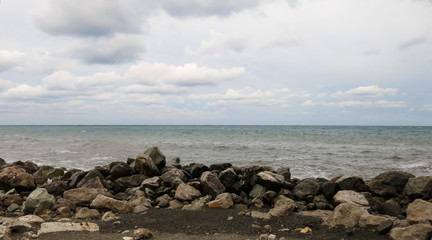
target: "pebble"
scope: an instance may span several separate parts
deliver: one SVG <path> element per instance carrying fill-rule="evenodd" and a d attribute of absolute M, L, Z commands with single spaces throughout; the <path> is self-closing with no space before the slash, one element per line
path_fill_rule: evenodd
<path fill-rule="evenodd" d="M 272 231 L 272 227 L 269 225 L 265 225 L 264 228 L 265 230 L 271 232 Z"/>
<path fill-rule="evenodd" d="M 252 224 L 251 227 L 254 228 L 258 228 L 256 229 L 262 228 L 260 226 L 256 224 Z"/>

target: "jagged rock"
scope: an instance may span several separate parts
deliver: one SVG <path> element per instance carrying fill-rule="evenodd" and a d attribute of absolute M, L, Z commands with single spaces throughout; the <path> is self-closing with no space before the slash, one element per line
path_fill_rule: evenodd
<path fill-rule="evenodd" d="M 390 199 L 379 205 L 378 210 L 381 214 L 385 214 L 391 216 L 395 216 L 402 215 L 402 209 L 398 202 L 393 199 Z"/>
<path fill-rule="evenodd" d="M 210 170 L 208 167 L 202 164 L 196 163 L 192 163 L 188 165 L 183 167 L 183 169 L 189 173 L 194 178 L 198 178 L 205 172 Z"/>
<path fill-rule="evenodd" d="M 134 231 L 134 240 L 138 240 L 149 239 L 153 237 L 153 233 L 149 230 L 144 228 L 139 228 L 135 230 Z"/>
<path fill-rule="evenodd" d="M 264 172 L 259 172 L 257 175 L 257 182 L 263 186 L 269 189 L 275 189 L 279 190 L 282 186 L 283 185 L 285 180 L 284 176 L 274 173 L 270 171 L 262 171 Z"/>
<path fill-rule="evenodd" d="M 131 202 L 131 203 L 134 208 L 134 213 L 138 212 L 142 212 L 148 210 L 152 205 L 150 200 L 143 196 L 136 196 Z"/>
<path fill-rule="evenodd" d="M 274 207 L 268 212 L 273 216 L 285 216 L 291 214 L 296 208 L 297 207 L 295 201 L 282 195 L 279 195 L 275 200 L 275 202 Z"/>
<path fill-rule="evenodd" d="M 91 208 L 102 209 L 108 209 L 117 212 L 123 213 L 127 213 L 131 212 L 133 208 L 131 203 L 126 201 L 120 201 L 104 195 L 100 194 L 91 202 L 90 206 Z"/>
<path fill-rule="evenodd" d="M 122 192 L 126 190 L 128 188 L 133 188 L 141 185 L 142 182 L 148 178 L 144 175 L 140 174 L 135 174 L 131 176 L 121 177 L 117 179 L 113 182 L 114 184 L 113 191 L 116 192 Z"/>
<path fill-rule="evenodd" d="M 94 170 L 94 169 L 90 171 L 77 183 L 76 187 L 79 188 L 83 186 L 85 184 L 90 180 L 97 177 L 100 179 L 104 179 L 103 175 L 97 170 Z"/>
<path fill-rule="evenodd" d="M 335 208 L 333 212 L 324 223 L 325 224 L 330 226 L 333 227 L 337 225 L 343 225 L 349 227 L 354 227 L 358 225 L 359 224 L 359 220 L 362 215 L 369 215 L 369 214 L 365 208 L 353 203 L 342 203 Z"/>
<path fill-rule="evenodd" d="M 346 175 L 341 177 L 337 180 L 334 182 L 339 185 L 339 189 L 344 190 L 353 190 L 359 192 L 368 190 L 363 179 L 358 175 Z"/>
<path fill-rule="evenodd" d="M 406 227 L 402 228 L 403 227 L 396 227 L 391 230 L 389 235 L 391 239 L 396 240 L 429 240 L 432 233 L 432 226 L 429 224 L 417 224 Z"/>
<path fill-rule="evenodd" d="M 161 179 L 159 176 L 155 176 L 155 177 L 145 179 L 142 183 L 141 182 L 140 189 L 141 189 L 144 190 L 142 189 L 148 188 L 155 189 L 160 187 Z"/>
<path fill-rule="evenodd" d="M 253 198 L 257 197 L 257 196 L 261 195 L 263 196 L 265 194 L 266 190 L 267 189 L 259 184 L 255 184 L 255 185 L 249 193 L 249 196 Z"/>
<path fill-rule="evenodd" d="M 66 182 L 60 181 L 54 181 L 52 182 L 46 182 L 42 187 L 46 189 L 48 192 L 49 193 L 54 195 L 55 196 L 61 196 L 65 190 L 66 190 L 70 187 L 69 186 Z"/>
<path fill-rule="evenodd" d="M 79 170 L 80 171 L 76 171 L 70 176 L 69 181 L 69 187 L 71 188 L 75 188 L 80 181 L 84 178 L 87 173 L 88 172 L 86 172 Z M 67 172 L 65 175 L 65 177 L 67 173 L 68 174 Z"/>
<path fill-rule="evenodd" d="M 188 205 L 183 206 L 182 210 L 202 210 L 206 204 L 210 201 L 212 197 L 209 195 L 207 195 L 200 198 L 196 199 L 191 202 L 191 204 L 186 204 Z"/>
<path fill-rule="evenodd" d="M 109 175 L 112 176 L 113 179 L 116 179 L 122 177 L 130 176 L 132 172 L 132 168 L 126 163 L 122 162 L 117 162 L 110 168 L 110 172 Z"/>
<path fill-rule="evenodd" d="M 74 205 L 84 206 L 88 207 L 93 200 L 99 195 L 101 194 L 106 196 L 110 196 L 111 194 L 104 188 L 99 189 L 97 188 L 74 188 L 76 189 L 71 189 L 64 192 L 63 195 L 64 199 L 71 201 Z"/>
<path fill-rule="evenodd" d="M 177 199 L 185 201 L 189 201 L 199 197 L 201 197 L 201 192 L 189 185 L 184 183 L 180 183 L 182 184 L 179 184 L 175 192 L 175 196 L 173 196 Z"/>
<path fill-rule="evenodd" d="M 84 183 L 81 187 L 82 188 L 104 188 L 104 184 L 99 176 L 95 176 L 97 177 L 92 178 Z"/>
<path fill-rule="evenodd" d="M 213 170 L 218 171 L 223 171 L 233 166 L 232 165 L 231 163 L 217 163 L 215 164 L 211 164 L 210 166 L 210 170 L 213 171 Z"/>
<path fill-rule="evenodd" d="M 82 219 L 86 220 L 95 219 L 99 218 L 100 214 L 98 210 L 94 209 L 90 209 L 86 207 L 83 207 L 75 214 L 74 218 L 77 219 Z"/>
<path fill-rule="evenodd" d="M 153 147 L 148 149 L 143 153 L 149 156 L 152 160 L 154 164 L 158 169 L 162 169 L 166 164 L 166 159 L 162 152 L 160 151 L 158 147 Z"/>
<path fill-rule="evenodd" d="M 277 172 L 278 174 L 283 176 L 285 180 L 286 181 L 290 179 L 291 177 L 290 168 L 288 167 L 285 167 L 277 169 Z"/>
<path fill-rule="evenodd" d="M 99 231 L 99 227 L 96 223 L 84 222 L 79 223 L 69 222 L 46 222 L 41 224 L 41 227 L 37 235 L 40 235 L 46 233 L 58 232 L 71 231 L 91 231 L 89 232 Z"/>
<path fill-rule="evenodd" d="M 179 169 L 175 168 L 172 169 L 161 175 L 161 179 L 166 183 L 167 183 L 171 186 L 177 187 L 175 186 L 179 185 L 176 183 L 179 183 L 187 181 L 187 180 L 184 173 Z"/>
<path fill-rule="evenodd" d="M 224 185 L 225 189 L 230 189 L 233 184 L 238 180 L 237 175 L 234 169 L 230 167 L 220 172 L 218 177 L 222 184 Z"/>
<path fill-rule="evenodd" d="M 313 196 L 317 195 L 320 189 L 320 184 L 316 181 L 312 179 L 305 179 L 299 183 L 294 187 L 293 192 L 294 196 L 299 199 L 302 200 L 306 199 L 306 197 L 310 195 Z"/>
<path fill-rule="evenodd" d="M 224 192 L 225 191 L 225 187 L 224 186 L 220 181 L 217 176 L 212 173 L 208 171 L 202 174 L 200 180 L 202 187 L 203 193 L 211 195 L 214 199 L 217 195 Z"/>
<path fill-rule="evenodd" d="M 408 205 L 406 212 L 407 216 L 407 220 L 411 223 L 417 223 L 432 222 L 432 202 L 428 202 L 421 199 L 417 199 Z"/>
<path fill-rule="evenodd" d="M 0 173 L 0 189 L 2 189 L 7 191 L 13 188 L 19 189 L 22 190 L 31 190 L 35 188 L 35 183 L 33 177 L 22 168 L 13 166 L 3 169 Z"/>
<path fill-rule="evenodd" d="M 422 176 L 418 177 L 410 178 L 404 188 L 404 194 L 408 196 L 412 199 L 421 198 L 425 200 L 430 199 L 432 198 L 432 176 Z"/>
<path fill-rule="evenodd" d="M 26 200 L 23 205 L 24 206 L 23 211 L 23 212 L 27 213 L 40 212 L 45 209 L 51 209 L 54 205 L 56 201 L 55 197 L 47 192 L 47 190 L 43 188 L 38 188 L 33 191 L 30 194 Z"/>
<path fill-rule="evenodd" d="M 365 207 L 369 206 L 369 203 L 364 195 L 360 193 L 356 192 L 352 190 L 341 190 L 343 191 L 339 191 L 334 195 L 333 200 L 336 205 L 343 203 L 352 203 L 357 204 L 361 206 Z"/>
<path fill-rule="evenodd" d="M 152 159 L 149 155 L 145 154 L 139 154 L 133 164 L 133 168 L 136 173 L 142 174 L 146 176 L 151 177 L 160 175 L 160 171 L 154 163 Z"/>
<path fill-rule="evenodd" d="M 389 198 L 394 197 L 399 195 L 402 191 L 409 179 L 415 177 L 412 174 L 400 171 L 388 171 L 377 176 L 370 180 L 367 184 L 373 192 L 384 197 Z"/>
<path fill-rule="evenodd" d="M 232 208 L 234 204 L 233 200 L 230 193 L 222 193 L 218 195 L 214 198 L 216 199 L 207 203 L 207 206 L 211 208 L 226 208 L 224 209 Z"/>

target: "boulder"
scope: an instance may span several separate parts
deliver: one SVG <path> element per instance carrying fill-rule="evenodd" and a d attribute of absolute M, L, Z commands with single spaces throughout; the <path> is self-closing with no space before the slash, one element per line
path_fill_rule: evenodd
<path fill-rule="evenodd" d="M 432 234 L 432 226 L 429 224 L 417 224 L 406 227 L 396 227 L 391 230 L 389 234 L 390 238 L 394 240 L 429 240 Z"/>
<path fill-rule="evenodd" d="M 46 189 L 42 188 L 38 188 L 33 191 L 30 194 L 26 200 L 23 205 L 24 205 L 23 212 L 27 213 L 40 212 L 43 210 L 52 208 L 56 202 L 56 200 L 54 196 L 48 193 Z"/>
<path fill-rule="evenodd" d="M 251 211 L 251 217 L 253 218 L 266 220 L 270 220 L 272 216 L 270 213 L 266 212 L 255 211 Z"/>
<path fill-rule="evenodd" d="M 152 160 L 154 164 L 158 169 L 162 169 L 166 164 L 166 158 L 163 153 L 159 150 L 159 148 L 155 146 L 155 147 L 150 148 L 145 151 L 144 154 L 148 155 Z"/>
<path fill-rule="evenodd" d="M 79 188 L 81 187 L 89 181 L 94 178 L 104 179 L 103 175 L 97 170 L 94 170 L 94 169 L 90 171 L 77 183 L 76 187 Z"/>
<path fill-rule="evenodd" d="M 134 235 L 133 239 L 135 240 L 139 240 L 150 239 L 153 237 L 153 233 L 149 230 L 145 228 L 139 228 L 135 230 L 134 231 Z"/>
<path fill-rule="evenodd" d="M 325 195 L 317 195 L 319 196 L 315 196 L 313 200 L 313 204 L 315 205 L 316 209 L 329 209 L 331 208 L 329 203 L 325 197 L 323 196 Z"/>
<path fill-rule="evenodd" d="M 219 194 L 224 192 L 225 191 L 225 187 L 224 186 L 216 175 L 208 171 L 202 174 L 200 180 L 202 187 L 203 193 L 207 195 L 207 194 L 212 196 L 213 198 L 217 196 Z"/>
<path fill-rule="evenodd" d="M 381 174 L 377 176 L 370 180 L 367 184 L 371 190 L 377 194 L 386 198 L 389 198 L 397 196 L 401 193 L 409 179 L 415 177 L 412 174 L 400 171 L 389 171 Z"/>
<path fill-rule="evenodd" d="M 357 204 L 364 207 L 368 207 L 369 205 L 369 203 L 365 196 L 363 194 L 356 192 L 352 190 L 341 190 L 343 191 L 339 191 L 334 195 L 333 200 L 333 202 L 337 205 L 341 204 L 342 203 L 352 203 Z"/>
<path fill-rule="evenodd" d="M 368 188 L 365 184 L 364 180 L 358 175 L 345 175 L 336 180 L 335 183 L 338 184 L 340 190 L 353 190 L 359 192 L 368 190 Z"/>
<path fill-rule="evenodd" d="M 96 223 L 86 222 L 77 223 L 71 222 L 44 222 L 46 223 L 42 223 L 37 235 L 40 235 L 46 233 L 58 232 L 73 231 L 91 231 L 89 232 L 99 231 L 99 227 Z"/>
<path fill-rule="evenodd" d="M 112 176 L 113 179 L 116 179 L 122 177 L 130 176 L 132 172 L 132 168 L 126 163 L 122 162 L 115 162 L 110 169 L 109 175 Z"/>
<path fill-rule="evenodd" d="M 85 172 L 80 170 L 78 171 L 74 171 L 71 176 L 70 176 L 68 180 L 70 181 L 69 183 L 69 187 L 71 188 L 75 188 L 80 181 L 86 176 L 87 172 Z M 68 175 L 69 172 L 68 171 L 65 175 L 65 176 Z"/>
<path fill-rule="evenodd" d="M 141 184 L 140 187 L 141 191 L 142 190 L 146 188 L 156 189 L 156 188 L 160 187 L 161 179 L 159 176 L 155 176 L 155 177 L 145 179 Z"/>
<path fill-rule="evenodd" d="M 275 216 L 285 216 L 291 214 L 297 207 L 295 201 L 282 195 L 280 195 L 275 199 L 275 203 L 273 208 L 269 211 L 270 215 Z"/>
<path fill-rule="evenodd" d="M 145 154 L 139 154 L 133 164 L 133 168 L 136 173 L 142 174 L 146 176 L 151 177 L 160 175 L 160 171 L 154 163 L 152 159 L 149 155 Z"/>
<path fill-rule="evenodd" d="M 207 203 L 207 206 L 211 208 L 226 208 L 224 209 L 232 208 L 234 204 L 233 200 L 230 193 L 222 193 L 218 195 L 214 198 L 216 199 Z"/>
<path fill-rule="evenodd" d="M 425 200 L 430 199 L 432 198 L 432 176 L 422 176 L 418 177 L 410 178 L 404 188 L 404 194 L 411 198 L 412 199 L 421 198 Z"/>
<path fill-rule="evenodd" d="M 231 163 L 214 163 L 216 164 L 211 164 L 210 166 L 210 170 L 213 171 L 219 171 L 217 172 L 223 171 L 233 166 L 232 165 Z"/>
<path fill-rule="evenodd" d="M 361 215 L 359 219 L 359 226 L 365 228 L 367 228 L 373 230 L 377 230 L 378 227 L 384 223 L 389 221 L 392 222 L 392 220 L 390 217 L 386 216 L 373 215 L 369 214 L 363 214 L 365 215 Z"/>
<path fill-rule="evenodd" d="M 99 176 L 97 176 L 95 177 L 90 179 L 85 182 L 81 187 L 82 188 L 103 188 L 105 187 L 104 184 Z M 112 183 L 111 180 L 110 183 Z"/>
<path fill-rule="evenodd" d="M 160 177 L 164 182 L 169 184 L 171 186 L 177 186 L 180 182 L 184 182 L 188 180 L 187 179 L 184 174 L 180 169 L 174 168 L 170 170 L 161 175 Z"/>
<path fill-rule="evenodd" d="M 290 168 L 288 167 L 285 167 L 277 169 L 277 172 L 278 174 L 283 176 L 286 181 L 288 181 L 291 177 Z"/>
<path fill-rule="evenodd" d="M 63 169 L 55 168 L 51 166 L 41 166 L 37 171 L 33 173 L 33 177 L 38 178 L 53 179 L 51 178 L 57 177 L 61 177 L 64 175 L 64 171 Z"/>
<path fill-rule="evenodd" d="M 4 169 L 0 173 L 0 189 L 7 191 L 13 188 L 15 188 L 18 190 L 31 190 L 35 188 L 35 183 L 33 177 L 23 169 L 19 167 L 11 166 L 13 167 L 8 167 Z"/>
<path fill-rule="evenodd" d="M 395 216 L 402 215 L 402 209 L 398 202 L 393 199 L 390 199 L 379 205 L 378 210 L 381 214 L 383 214 L 391 216 Z"/>
<path fill-rule="evenodd" d="M 23 203 L 23 198 L 22 200 L 21 195 L 16 193 L 17 194 L 8 194 L 4 196 L 3 201 L 3 206 L 7 207 L 15 203 L 15 204 L 20 205 Z"/>
<path fill-rule="evenodd" d="M 69 188 L 69 186 L 66 182 L 60 181 L 55 181 L 51 182 L 46 182 L 42 187 L 46 189 L 48 192 L 49 193 L 55 196 L 59 196 L 63 195 L 63 192 Z"/>
<path fill-rule="evenodd" d="M 201 197 L 201 192 L 189 185 L 184 183 L 180 183 L 182 184 L 179 184 L 175 192 L 175 198 L 184 201 L 190 201 L 196 198 Z"/>
<path fill-rule="evenodd" d="M 147 179 L 147 176 L 140 174 L 135 174 L 131 176 L 121 177 L 119 178 L 114 181 L 114 186 L 113 188 L 114 192 L 122 192 L 126 190 L 127 188 L 131 188 L 135 187 L 140 186 L 142 182 L 146 179 Z"/>
<path fill-rule="evenodd" d="M 335 208 L 333 212 L 324 223 L 326 225 L 333 227 L 337 225 L 343 225 L 347 227 L 354 227 L 358 226 L 359 222 L 360 219 L 362 215 L 369 215 L 369 214 L 365 208 L 353 203 L 342 203 Z"/>
<path fill-rule="evenodd" d="M 251 191 L 249 192 L 249 196 L 253 198 L 254 198 L 260 195 L 263 196 L 265 194 L 266 190 L 267 189 L 259 184 L 255 184 Z"/>
<path fill-rule="evenodd" d="M 233 168 L 230 167 L 220 172 L 218 177 L 222 184 L 224 185 L 225 189 L 230 189 L 232 185 L 236 182 L 238 178 L 236 173 Z"/>
<path fill-rule="evenodd" d="M 68 218 L 72 217 L 72 212 L 70 208 L 68 207 L 59 207 L 58 209 L 57 207 L 56 214 L 61 218 Z"/>
<path fill-rule="evenodd" d="M 432 202 L 425 201 L 421 199 L 417 199 L 408 205 L 406 212 L 407 218 L 407 220 L 411 223 L 423 223 L 432 222 Z"/>
<path fill-rule="evenodd" d="M 283 185 L 285 180 L 284 176 L 274 173 L 270 171 L 262 171 L 264 172 L 259 172 L 257 175 L 257 182 L 263 186 L 269 189 L 277 189 L 279 192 L 279 190 Z"/>
<path fill-rule="evenodd" d="M 183 206 L 182 210 L 202 210 L 206 204 L 210 201 L 212 197 L 209 195 L 207 195 L 200 198 L 194 200 L 189 204 Z"/>
<path fill-rule="evenodd" d="M 99 195 L 101 194 L 106 196 L 110 196 L 111 194 L 104 188 L 100 189 L 96 188 L 74 188 L 76 189 L 71 189 L 64 192 L 63 195 L 64 199 L 68 200 L 74 204 L 75 205 L 83 206 L 87 206 L 88 207 L 93 200 Z"/>
<path fill-rule="evenodd" d="M 199 178 L 202 174 L 203 173 L 210 170 L 208 167 L 202 164 L 196 163 L 192 163 L 188 165 L 183 167 L 183 169 L 189 173 L 193 178 Z"/>
<path fill-rule="evenodd" d="M 94 209 L 90 209 L 86 207 L 83 207 L 75 214 L 74 218 L 77 219 L 84 219 L 86 220 L 95 219 L 99 218 L 100 214 L 98 210 Z"/>
<path fill-rule="evenodd" d="M 314 196 L 318 194 L 320 189 L 320 184 L 316 181 L 312 179 L 305 179 L 299 183 L 294 187 L 293 192 L 294 196 L 299 199 L 302 200 L 306 199 L 307 196 Z"/>
<path fill-rule="evenodd" d="M 337 193 L 338 189 L 338 184 L 337 184 L 334 182 L 329 181 L 322 184 L 322 193 L 325 197 L 328 201 L 329 200 L 333 199 L 333 196 Z"/>
<path fill-rule="evenodd" d="M 100 194 L 91 202 L 90 206 L 91 208 L 102 209 L 108 209 L 115 212 L 126 213 L 127 213 L 131 212 L 133 208 L 131 203 L 130 202 L 117 200 L 110 197 L 105 196 L 105 195 Z"/>

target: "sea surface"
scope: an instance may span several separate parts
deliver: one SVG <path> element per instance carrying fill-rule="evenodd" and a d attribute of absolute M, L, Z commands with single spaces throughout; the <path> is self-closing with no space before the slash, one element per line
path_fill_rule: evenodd
<path fill-rule="evenodd" d="M 158 146 L 168 160 L 179 156 L 182 166 L 193 162 L 207 164 L 226 162 L 239 166 L 259 164 L 272 166 L 276 169 L 280 167 L 290 167 L 293 177 L 303 178 L 308 177 L 322 177 L 329 178 L 349 174 L 358 174 L 367 180 L 387 170 L 403 170 L 418 176 L 425 175 L 432 175 L 432 127 L 358 126 L 188 126 L 146 126 L 80 126 L 0 126 L 0 157 L 10 163 L 16 161 L 32 161 L 39 165 L 46 165 L 87 170 L 99 165 L 105 165 L 114 161 L 125 161 L 129 157 L 133 157 L 153 146 Z"/>

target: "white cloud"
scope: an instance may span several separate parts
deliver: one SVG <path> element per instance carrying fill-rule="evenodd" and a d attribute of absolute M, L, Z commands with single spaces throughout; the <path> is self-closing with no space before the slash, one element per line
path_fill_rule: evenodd
<path fill-rule="evenodd" d="M 0 51 L 0 72 L 7 70 L 19 64 L 22 60 L 25 54 L 21 52 L 17 51 L 1 50 Z"/>
<path fill-rule="evenodd" d="M 363 86 L 348 90 L 344 92 L 340 91 L 337 92 L 331 95 L 332 97 L 337 98 L 380 98 L 390 96 L 395 96 L 398 91 L 398 89 L 394 88 L 379 88 L 381 87 L 374 85 L 370 85 L 372 86 Z"/>
<path fill-rule="evenodd" d="M 334 102 L 327 102 L 323 101 L 315 102 L 311 100 L 307 100 L 302 103 L 302 106 L 306 107 L 323 106 L 328 107 L 349 108 L 406 108 L 407 106 L 406 102 L 400 101 L 389 101 L 385 100 L 371 101 L 361 101 L 353 100 Z"/>
<path fill-rule="evenodd" d="M 424 104 L 422 108 L 420 108 L 420 110 L 427 111 L 432 111 L 432 104 Z"/>
<path fill-rule="evenodd" d="M 376 106 L 382 108 L 406 108 L 407 106 L 406 102 L 402 101 L 394 101 L 380 100 L 375 102 Z"/>

